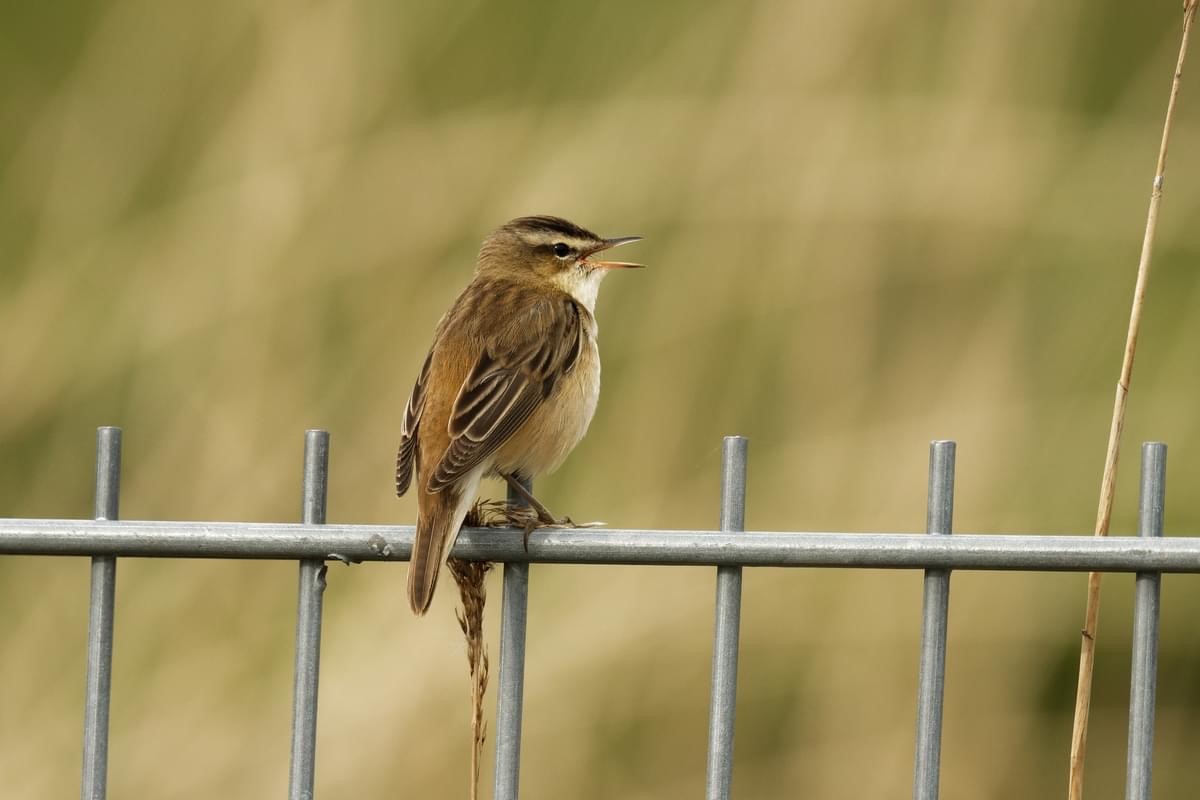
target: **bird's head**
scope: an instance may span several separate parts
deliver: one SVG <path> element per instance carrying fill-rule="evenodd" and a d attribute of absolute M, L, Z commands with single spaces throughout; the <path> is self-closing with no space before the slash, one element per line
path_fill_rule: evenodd
<path fill-rule="evenodd" d="M 592 310 L 600 281 L 611 269 L 640 268 L 642 264 L 598 259 L 597 255 L 614 247 L 640 240 L 640 235 L 605 239 L 565 219 L 549 216 L 532 216 L 515 219 L 500 227 L 486 238 L 480 252 L 478 269 L 480 273 L 487 273 L 548 284 L 569 292 Z"/>

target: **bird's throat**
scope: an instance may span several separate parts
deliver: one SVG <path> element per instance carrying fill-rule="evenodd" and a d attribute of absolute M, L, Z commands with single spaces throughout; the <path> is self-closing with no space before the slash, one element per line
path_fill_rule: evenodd
<path fill-rule="evenodd" d="M 595 269 L 585 270 L 574 268 L 560 273 L 554 277 L 554 281 L 558 287 L 569 294 L 590 312 L 594 314 L 600 284 L 607 272 L 603 269 Z"/>

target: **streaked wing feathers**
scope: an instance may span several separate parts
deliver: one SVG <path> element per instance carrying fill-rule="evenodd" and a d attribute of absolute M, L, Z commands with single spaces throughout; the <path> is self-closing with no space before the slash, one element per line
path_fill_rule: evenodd
<path fill-rule="evenodd" d="M 429 479 L 429 492 L 440 491 L 474 468 L 503 445 L 550 394 L 558 380 L 572 369 L 577 361 L 583 344 L 582 322 L 578 308 L 572 299 L 560 296 L 552 299 L 542 299 L 490 339 L 459 391 L 448 422 L 451 443 Z"/>
<path fill-rule="evenodd" d="M 417 441 L 417 430 L 425 400 L 425 384 L 430 368 L 433 352 L 432 348 L 425 360 L 406 407 L 396 462 L 395 486 L 398 496 L 403 496 L 409 487 L 414 469 L 414 458 Z"/>

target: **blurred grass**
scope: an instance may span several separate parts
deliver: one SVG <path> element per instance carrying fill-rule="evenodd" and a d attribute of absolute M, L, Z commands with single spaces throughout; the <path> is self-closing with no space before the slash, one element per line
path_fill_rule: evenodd
<path fill-rule="evenodd" d="M 653 4 L 230 3 L 197 6 L 114 0 L 3 7 L 0 33 L 0 515 L 87 517 L 94 427 L 110 423 L 127 429 L 122 514 L 128 518 L 296 519 L 303 428 L 333 431 L 330 521 L 408 523 L 414 507 L 392 497 L 390 472 L 401 409 L 437 318 L 467 279 L 481 237 L 520 213 L 559 213 L 609 236 L 640 232 L 647 272 L 610 279 L 600 305 L 606 386 L 591 434 L 539 494 L 577 518 L 641 527 L 711 527 L 716 519 L 719 436 L 737 432 L 753 439 L 748 524 L 757 529 L 920 530 L 928 441 L 959 440 L 958 528 L 965 532 L 1089 532 L 1158 135 L 1179 32 L 1178 4 L 1083 3 Z M 112 730 L 112 796 L 259 798 L 283 791 L 289 718 L 294 568 L 288 564 L 121 562 Z M 540 567 L 534 581 L 523 779 L 528 796 L 656 798 L 696 794 L 702 782 L 712 598 L 709 570 Z M 909 785 L 920 576 L 894 573 L 762 570 L 747 575 L 735 790 L 751 798 L 901 796 Z M 427 620 L 412 621 L 401 602 L 402 567 L 331 567 L 322 681 L 319 790 L 324 797 L 456 796 L 465 788 L 469 717 L 465 663 L 447 592 Z M 955 578 L 943 776 L 946 797 L 1058 797 L 1065 775 L 1083 576 L 962 574 Z M 1171 444 L 1167 531 L 1194 534 L 1200 526 L 1198 397 L 1200 152 L 1197 86 L 1186 75 L 1126 432 L 1114 533 L 1133 529 L 1138 442 L 1157 438 Z M 54 798 L 75 792 L 86 632 L 86 563 L 16 558 L 1 561 L 0 778 L 9 797 Z M 1193 580 L 1167 578 L 1156 782 L 1162 796 L 1189 796 L 1197 707 Z M 1128 679 L 1129 578 L 1107 582 L 1087 783 L 1095 790 L 1121 781 Z"/>

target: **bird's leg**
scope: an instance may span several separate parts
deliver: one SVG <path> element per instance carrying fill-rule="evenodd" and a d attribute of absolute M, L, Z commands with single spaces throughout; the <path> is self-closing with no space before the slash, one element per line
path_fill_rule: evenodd
<path fill-rule="evenodd" d="M 527 519 L 527 521 L 523 528 L 523 533 L 522 540 L 524 553 L 528 553 L 529 538 L 534 529 L 537 527 L 537 521 L 531 517 Z"/>
<path fill-rule="evenodd" d="M 529 536 L 535 528 L 548 526 L 557 527 L 587 528 L 604 526 L 604 522 L 575 523 L 569 516 L 558 519 L 539 501 L 532 494 L 512 473 L 499 473 L 519 496 L 534 510 L 535 516 L 528 517 L 524 527 L 523 545 L 527 553 Z"/>
<path fill-rule="evenodd" d="M 574 525 L 569 518 L 558 519 L 529 491 L 525 488 L 515 476 L 509 473 L 502 473 L 502 476 L 513 490 L 534 510 L 540 523 L 545 526 L 551 526 Z"/>
<path fill-rule="evenodd" d="M 524 550 L 528 553 L 528 546 L 529 536 L 535 528 L 542 526 L 578 527 L 569 517 L 557 518 L 528 490 L 521 483 L 512 473 L 500 473 L 509 485 L 535 512 L 536 519 L 530 517 L 524 527 L 523 542 Z"/>

